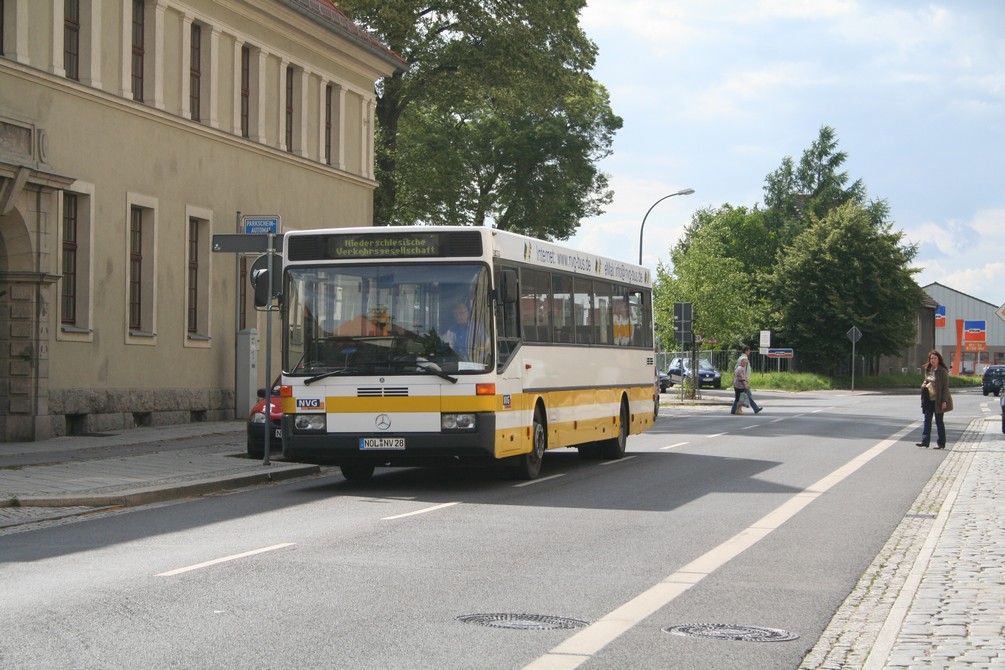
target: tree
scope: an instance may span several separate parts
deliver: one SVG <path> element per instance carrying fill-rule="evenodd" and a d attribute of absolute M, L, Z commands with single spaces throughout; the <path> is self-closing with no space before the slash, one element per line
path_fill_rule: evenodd
<path fill-rule="evenodd" d="M 734 208 L 726 205 L 717 210 L 701 210 L 695 214 L 682 239 L 671 252 L 671 269 L 659 265 L 654 287 L 655 317 L 665 348 L 671 348 L 673 302 L 691 302 L 693 306 L 693 331 L 705 340 L 712 340 L 729 345 L 735 345 L 746 340 L 757 330 L 758 303 L 752 292 L 753 270 L 746 264 L 754 262 L 743 243 L 743 231 L 760 218 L 756 211 L 752 213 L 743 208 Z"/>
<path fill-rule="evenodd" d="M 400 224 L 420 222 L 482 224 L 491 217 L 498 227 L 560 240 L 572 235 L 582 217 L 594 215 L 611 199 L 606 177 L 594 165 L 609 153 L 614 134 L 622 120 L 611 112 L 606 90 L 589 77 L 597 49 L 578 26 L 578 14 L 584 5 L 583 0 L 445 0 L 434 5 L 411 0 L 344 0 L 339 6 L 358 23 L 370 29 L 408 62 L 408 68 L 379 83 L 377 92 L 376 165 L 379 185 L 375 195 L 375 223 Z"/>
<path fill-rule="evenodd" d="M 873 210 L 852 201 L 829 210 L 827 217 L 815 221 L 789 245 L 778 259 L 774 270 L 765 280 L 774 329 L 778 331 L 779 339 L 799 351 L 804 365 L 809 369 L 834 373 L 851 349 L 845 333 L 854 325 L 862 331 L 863 337 L 857 345 L 858 352 L 868 357 L 897 354 L 914 342 L 916 311 L 923 298 L 922 290 L 912 277 L 918 271 L 909 267 L 917 247 L 902 245 L 903 233 L 893 232 L 889 224 L 875 225 Z"/>
<path fill-rule="evenodd" d="M 804 153 L 797 168 L 791 157 L 785 157 L 780 167 L 766 177 L 764 189 L 767 218 L 766 223 L 777 243 L 778 248 L 784 247 L 809 226 L 813 218 L 821 219 L 827 216 L 831 209 L 847 202 L 865 204 L 866 191 L 861 178 L 846 187 L 849 180 L 848 173 L 839 171 L 847 159 L 847 153 L 837 151 L 837 141 L 835 129 L 824 125 L 819 132 L 818 137 Z"/>

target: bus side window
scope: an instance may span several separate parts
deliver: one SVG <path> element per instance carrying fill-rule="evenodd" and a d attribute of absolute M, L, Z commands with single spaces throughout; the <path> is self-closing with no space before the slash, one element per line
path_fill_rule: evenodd
<path fill-rule="evenodd" d="M 593 283 L 595 291 L 594 300 L 594 321 L 597 335 L 595 340 L 596 344 L 613 344 L 613 315 L 611 309 L 611 284 L 598 281 Z"/>
<path fill-rule="evenodd" d="M 572 278 L 555 274 L 552 278 L 552 322 L 554 326 L 554 342 L 573 343 L 574 336 Z"/>
<path fill-rule="evenodd" d="M 540 270 L 523 269 L 520 282 L 521 292 L 521 322 L 524 340 L 530 342 L 552 342 L 550 297 L 551 289 L 551 279 L 549 274 Z"/>

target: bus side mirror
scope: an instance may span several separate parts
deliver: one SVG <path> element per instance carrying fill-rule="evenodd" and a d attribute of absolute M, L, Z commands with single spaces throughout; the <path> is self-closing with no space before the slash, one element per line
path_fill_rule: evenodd
<path fill-rule="evenodd" d="M 498 280 L 499 284 L 497 290 L 500 300 L 505 304 L 512 304 L 519 301 L 519 293 L 518 276 L 516 271 L 512 269 L 503 269 L 500 274 Z"/>
<path fill-rule="evenodd" d="M 256 308 L 267 308 L 271 303 L 272 297 L 272 283 L 269 279 L 269 271 L 266 269 L 253 270 L 250 274 L 250 280 L 254 290 L 254 303 Z"/>

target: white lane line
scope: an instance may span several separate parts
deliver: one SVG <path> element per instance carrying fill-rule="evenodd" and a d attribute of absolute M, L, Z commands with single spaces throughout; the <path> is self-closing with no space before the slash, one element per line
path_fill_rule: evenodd
<path fill-rule="evenodd" d="M 533 485 L 560 477 L 565 476 L 564 473 L 560 473 L 546 477 L 538 478 L 540 479 L 531 480 L 516 484 L 513 485 L 513 487 L 523 487 Z"/>
<path fill-rule="evenodd" d="M 411 512 L 392 516 L 384 517 L 380 520 L 392 520 L 426 513 L 460 504 L 460 500 L 456 502 L 449 502 L 425 508 Z"/>
<path fill-rule="evenodd" d="M 185 567 L 184 567 L 154 575 L 160 577 L 168 577 L 226 562 L 283 548 L 296 545 L 294 543 L 283 543 L 242 553 L 224 557 Z"/>
<path fill-rule="evenodd" d="M 637 458 L 637 455 L 630 456 L 624 456 L 623 458 L 616 460 L 604 461 L 599 464 L 601 465 L 610 465 L 625 462 L 632 459 Z"/>
<path fill-rule="evenodd" d="M 713 434 L 705 436 L 707 440 L 708 439 L 709 439 L 721 436 L 728 434 L 727 432 L 721 432 L 719 433 Z"/>
<path fill-rule="evenodd" d="M 742 430 L 745 430 L 757 427 L 764 424 L 757 423 L 759 424 L 752 424 L 744 427 Z"/>
<path fill-rule="evenodd" d="M 681 442 L 671 445 L 659 448 L 661 449 L 659 450 L 667 450 L 682 446 L 689 444 L 689 442 L 685 441 L 686 442 Z"/>
<path fill-rule="evenodd" d="M 822 409 L 815 409 L 817 410 L 813 410 L 809 413 L 817 413 L 823 411 Z"/>
<path fill-rule="evenodd" d="M 778 418 L 771 421 L 772 423 L 777 422 L 779 422 L 785 420 L 786 417 L 780 417 L 782 418 Z"/>
<path fill-rule="evenodd" d="M 575 634 L 526 666 L 522 670 L 573 670 L 591 659 L 594 655 L 621 635 L 692 587 L 775 530 L 831 488 L 851 475 L 867 463 L 916 429 L 920 422 L 914 422 L 832 472 L 789 499 L 750 526 L 681 568 L 658 583 Z"/>

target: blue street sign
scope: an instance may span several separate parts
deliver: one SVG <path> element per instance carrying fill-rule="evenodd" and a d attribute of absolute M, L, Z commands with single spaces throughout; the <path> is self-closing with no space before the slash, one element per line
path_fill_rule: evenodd
<path fill-rule="evenodd" d="M 794 358 L 794 350 L 791 348 L 769 348 L 767 351 L 766 356 L 770 358 Z"/>
<path fill-rule="evenodd" d="M 242 216 L 242 222 L 244 234 L 253 234 L 262 235 L 271 233 L 279 235 L 280 229 L 280 215 L 266 215 L 250 216 Z"/>

